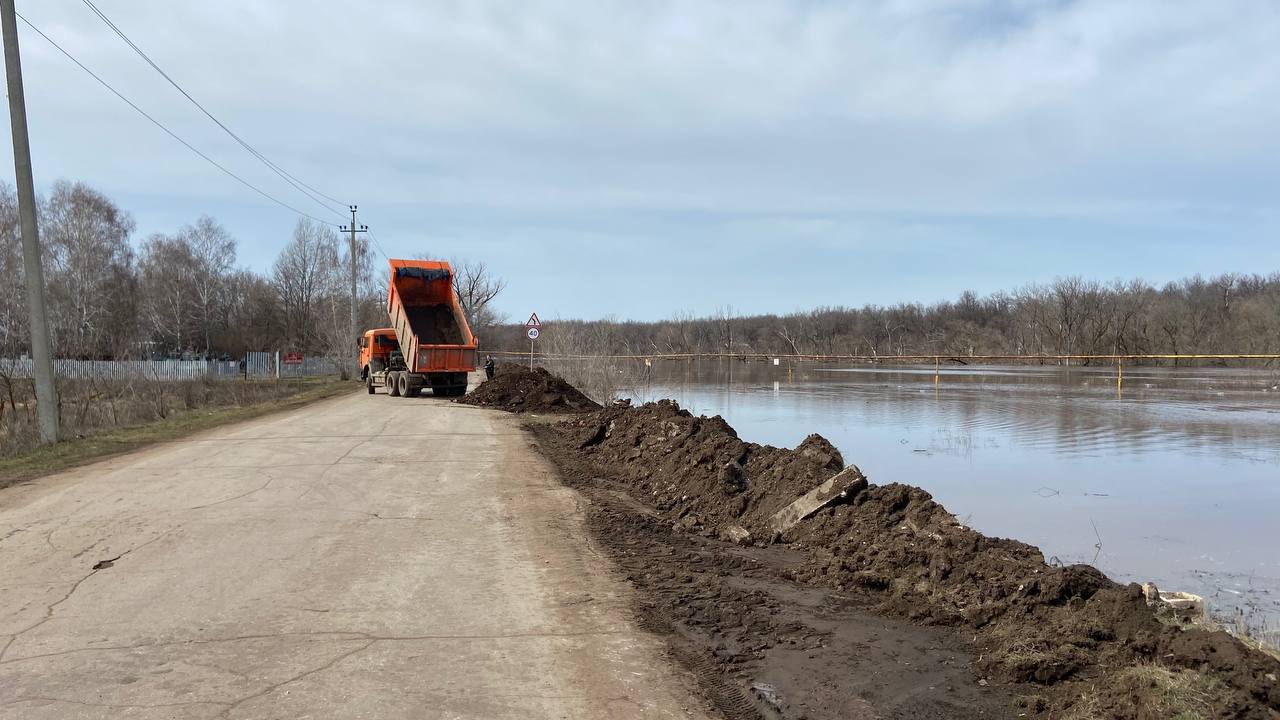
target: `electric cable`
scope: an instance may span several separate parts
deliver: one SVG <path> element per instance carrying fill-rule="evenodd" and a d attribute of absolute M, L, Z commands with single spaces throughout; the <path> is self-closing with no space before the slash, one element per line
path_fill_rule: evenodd
<path fill-rule="evenodd" d="M 272 161 L 234 132 L 208 110 L 180 85 L 134 42 L 108 17 L 90 0 L 82 0 L 84 4 L 136 53 L 198 109 L 247 151 L 300 192 L 325 209 L 340 215 L 342 214 L 316 195 L 342 206 L 344 210 L 349 205 L 337 200 L 302 181 Z"/>
<path fill-rule="evenodd" d="M 367 230 L 366 233 L 370 238 L 379 252 L 385 259 L 389 260 L 388 256 L 382 247 L 380 243 L 372 232 Z"/>
<path fill-rule="evenodd" d="M 178 135 L 126 97 L 86 66 L 60 45 L 19 13 L 14 12 L 18 18 L 50 44 L 118 98 L 188 149 L 224 173 L 265 198 L 298 215 L 328 226 L 335 225 L 331 221 L 327 221 L 305 212 L 275 197 L 254 185 L 211 158 Z"/>

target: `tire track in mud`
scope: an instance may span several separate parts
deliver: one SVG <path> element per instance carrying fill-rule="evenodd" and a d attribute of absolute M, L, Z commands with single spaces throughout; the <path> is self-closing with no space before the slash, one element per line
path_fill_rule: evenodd
<path fill-rule="evenodd" d="M 886 620 L 865 622 L 855 600 L 826 590 L 796 584 L 782 574 L 802 556 L 775 548 L 746 548 L 675 530 L 642 502 L 595 475 L 599 471 L 551 445 L 555 431 L 536 422 L 527 424 L 543 453 L 559 468 L 562 482 L 578 491 L 591 542 L 633 586 L 632 611 L 640 628 L 662 638 L 671 657 L 695 677 L 708 703 L 727 720 L 749 720 L 901 718 L 942 719 L 1013 716 L 1011 695 L 999 688 L 980 688 L 958 641 L 942 643 L 933 637 L 946 631 L 901 626 Z M 937 667 L 925 667 L 935 656 L 946 659 Z"/>
<path fill-rule="evenodd" d="M 728 720 L 774 720 L 774 716 L 767 716 L 758 709 L 746 690 L 725 680 L 724 669 L 707 651 L 698 647 L 681 628 L 677 619 L 661 601 L 643 601 L 633 606 L 637 624 L 641 629 L 661 637 L 673 659 L 694 674 L 708 702 Z M 610 557 L 627 572 L 634 586 L 636 574 L 645 572 L 643 557 L 662 556 L 661 552 L 638 552 L 635 535 L 601 531 L 626 523 L 622 516 L 628 503 L 619 498 L 616 492 L 606 493 L 590 493 L 592 504 L 587 509 L 588 526 Z M 651 546 L 647 550 L 660 550 Z"/>

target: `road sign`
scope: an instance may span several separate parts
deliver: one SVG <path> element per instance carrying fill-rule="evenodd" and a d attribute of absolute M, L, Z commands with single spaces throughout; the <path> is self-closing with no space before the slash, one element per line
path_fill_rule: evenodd
<path fill-rule="evenodd" d="M 304 360 L 304 356 L 303 353 L 297 352 L 289 352 L 283 354 L 283 363 L 286 364 L 293 365 L 302 364 Z"/>
<path fill-rule="evenodd" d="M 526 323 L 526 327 L 532 329 L 534 328 L 539 329 L 541 328 L 541 324 L 540 320 L 534 311 Z"/>
<path fill-rule="evenodd" d="M 528 327 L 527 334 L 528 338 L 532 341 L 538 339 L 540 332 L 537 327 Z"/>

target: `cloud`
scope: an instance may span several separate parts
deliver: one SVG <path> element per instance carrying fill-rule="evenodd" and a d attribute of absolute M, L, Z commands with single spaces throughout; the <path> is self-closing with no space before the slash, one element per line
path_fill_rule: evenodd
<path fill-rule="evenodd" d="M 781 237 L 817 251 L 909 238 L 912 247 L 951 243 L 961 236 L 993 247 L 1061 234 L 1047 225 L 1061 222 L 1118 240 L 1136 235 L 1233 238 L 1252 243 L 1274 234 L 1280 90 L 1280 8 L 1270 2 L 952 0 L 666 2 L 653 1 L 405 2 L 359 7 L 329 2 L 103 3 L 102 8 L 184 86 L 270 158 L 330 195 L 360 203 L 388 249 L 410 253 L 427 244 L 457 253 L 480 247 L 525 258 L 517 243 L 536 236 L 560 266 L 581 274 L 585 249 L 645 242 L 667 256 L 732 228 L 737 242 L 766 244 Z M 103 92 L 29 31 L 22 37 L 38 179 L 83 178 L 116 196 L 136 198 L 141 231 L 216 207 L 239 236 L 261 240 L 244 256 L 265 265 L 293 222 L 192 156 Z M 299 207 L 307 202 L 253 161 L 172 91 L 80 4 L 69 0 L 24 8 L 31 20 L 184 137 Z M 751 269 L 726 260 L 718 293 Z M 610 311 L 643 315 L 645 301 L 638 293 Z"/>

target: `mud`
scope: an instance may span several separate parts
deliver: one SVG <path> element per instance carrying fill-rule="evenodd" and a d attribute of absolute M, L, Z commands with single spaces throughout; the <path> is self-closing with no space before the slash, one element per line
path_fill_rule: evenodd
<path fill-rule="evenodd" d="M 634 611 L 642 627 L 663 637 L 675 658 L 695 673 L 708 699 L 729 720 L 917 718 L 928 720 L 1014 717 L 1014 696 L 1003 688 L 981 685 L 971 666 L 974 658 L 964 638 L 953 630 L 922 627 L 877 613 L 860 597 L 790 580 L 787 572 L 802 565 L 806 555 L 780 546 L 769 548 L 742 547 L 675 528 L 669 518 L 616 480 L 602 475 L 561 428 L 535 422 L 528 424 L 541 449 L 558 467 L 564 481 L 590 499 L 584 509 L 595 545 L 607 555 L 637 590 Z"/>
<path fill-rule="evenodd" d="M 776 536 L 768 534 L 768 517 L 845 466 L 839 452 L 821 437 L 811 436 L 793 451 L 743 442 L 723 419 L 695 417 L 668 401 L 632 408 L 610 408 L 573 417 L 553 425 L 532 425 L 540 444 L 569 483 L 588 495 L 596 536 L 641 592 L 639 613 L 655 630 L 668 636 L 677 655 L 702 675 L 709 695 L 730 718 L 1062 716 L 1150 718 L 1166 699 L 1157 685 L 1136 679 L 1133 669 L 1153 666 L 1192 673 L 1214 691 L 1197 698 L 1198 717 L 1280 718 L 1280 663 L 1223 633 L 1175 625 L 1156 617 L 1137 585 L 1120 586 L 1089 565 L 1049 566 L 1037 548 L 1012 540 L 987 537 L 963 525 L 919 487 L 875 484 Z M 748 546 L 738 547 L 720 539 L 731 536 Z"/>
<path fill-rule="evenodd" d="M 540 367 L 531 370 L 518 364 L 501 364 L 496 367 L 495 377 L 482 383 L 456 402 L 496 408 L 516 413 L 577 413 L 599 410 L 600 406 L 564 380 Z"/>

